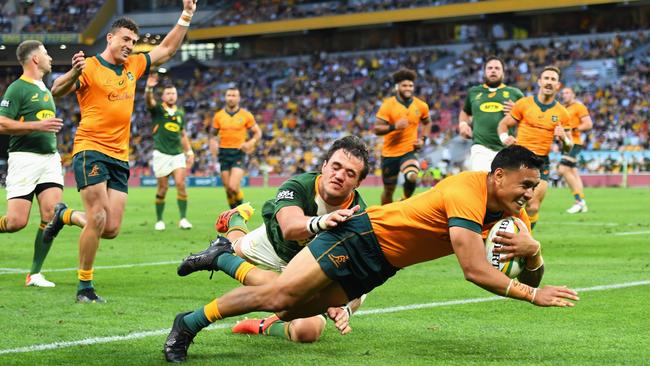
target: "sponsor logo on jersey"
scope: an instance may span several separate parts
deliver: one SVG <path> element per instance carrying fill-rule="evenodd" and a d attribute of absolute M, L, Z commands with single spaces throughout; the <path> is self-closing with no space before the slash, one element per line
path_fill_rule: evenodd
<path fill-rule="evenodd" d="M 276 202 L 280 201 L 281 200 L 293 200 L 294 198 L 294 192 L 289 190 L 283 190 L 278 193 L 276 197 Z"/>
<path fill-rule="evenodd" d="M 36 113 L 36 118 L 39 120 L 44 120 L 49 118 L 53 118 L 55 115 L 55 113 L 53 111 L 49 110 L 42 110 Z"/>
<path fill-rule="evenodd" d="M 482 96 L 482 92 L 480 92 L 476 95 L 475 100 L 481 99 L 479 98 Z"/>
<path fill-rule="evenodd" d="M 112 92 L 107 95 L 109 101 L 115 101 L 133 99 L 134 95 L 128 92 L 121 92 L 123 93 L 117 92 Z"/>
<path fill-rule="evenodd" d="M 500 112 L 504 110 L 503 104 L 496 102 L 485 102 L 480 105 L 479 109 L 483 112 L 493 113 L 494 112 Z"/>
<path fill-rule="evenodd" d="M 164 128 L 169 131 L 173 132 L 177 132 L 180 131 L 180 126 L 177 124 L 172 122 L 168 122 L 164 124 Z"/>
<path fill-rule="evenodd" d="M 0 107 L 7 108 L 9 107 L 11 102 L 9 100 L 3 99 L 0 103 Z"/>

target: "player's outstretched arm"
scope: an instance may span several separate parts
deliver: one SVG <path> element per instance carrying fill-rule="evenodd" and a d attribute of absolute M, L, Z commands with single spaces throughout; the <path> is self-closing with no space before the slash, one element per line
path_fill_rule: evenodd
<path fill-rule="evenodd" d="M 467 280 L 489 291 L 499 295 L 530 302 L 539 306 L 556 306 L 560 307 L 575 306 L 570 300 L 575 301 L 579 300 L 577 293 L 565 287 L 549 286 L 542 288 L 535 288 L 508 277 L 491 266 L 484 257 L 485 249 L 480 235 L 468 229 L 460 227 L 450 227 L 450 234 L 451 243 L 460 265 Z"/>
<path fill-rule="evenodd" d="M 0 134 L 19 135 L 24 135 L 36 131 L 50 132 L 57 133 L 61 128 L 64 122 L 59 118 L 51 118 L 39 121 L 34 121 L 25 123 L 10 119 L 0 115 Z"/>
<path fill-rule="evenodd" d="M 183 0 L 183 12 L 177 23 L 158 46 L 154 47 L 149 53 L 150 58 L 152 65 L 160 65 L 171 59 L 181 45 L 189 28 L 192 17 L 196 9 L 196 0 Z"/>
<path fill-rule="evenodd" d="M 276 218 L 280 226 L 284 240 L 304 240 L 312 237 L 319 232 L 330 229 L 337 226 L 341 222 L 345 221 L 361 208 L 358 205 L 350 209 L 342 209 L 320 216 L 306 216 L 302 208 L 298 206 L 289 206 L 281 208 L 276 214 Z"/>
<path fill-rule="evenodd" d="M 75 91 L 77 88 L 76 84 L 85 67 L 85 56 L 83 51 L 79 51 L 72 56 L 72 68 L 66 73 L 55 80 L 52 87 L 51 92 L 54 97 L 61 97 Z"/>

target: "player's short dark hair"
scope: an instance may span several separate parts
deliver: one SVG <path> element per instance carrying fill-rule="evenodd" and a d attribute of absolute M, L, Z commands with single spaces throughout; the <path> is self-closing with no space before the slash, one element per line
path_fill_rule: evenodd
<path fill-rule="evenodd" d="M 132 31 L 136 34 L 140 33 L 139 32 L 139 28 L 136 22 L 130 18 L 126 17 L 120 17 L 112 23 L 111 28 L 109 32 L 114 33 L 121 28 L 125 28 Z"/>
<path fill-rule="evenodd" d="M 25 65 L 28 59 L 32 52 L 38 49 L 43 45 L 41 41 L 35 40 L 27 40 L 20 43 L 16 49 L 16 53 L 17 59 L 21 65 Z"/>
<path fill-rule="evenodd" d="M 338 150 L 342 149 L 348 152 L 353 156 L 359 159 L 363 162 L 363 168 L 360 173 L 359 181 L 362 181 L 367 175 L 369 171 L 369 153 L 367 145 L 357 136 L 351 135 L 336 140 L 326 153 L 323 159 L 325 161 L 329 161 L 333 154 Z"/>
<path fill-rule="evenodd" d="M 491 164 L 491 173 L 494 173 L 497 168 L 500 168 L 510 170 L 516 170 L 522 168 L 536 169 L 541 172 L 543 169 L 545 164 L 544 160 L 525 147 L 518 145 L 513 145 L 503 149 L 497 153 Z"/>
<path fill-rule="evenodd" d="M 544 72 L 548 71 L 552 71 L 558 74 L 558 80 L 561 79 L 561 71 L 558 67 L 554 66 L 545 66 L 539 74 L 540 79 L 541 77 L 541 76 Z"/>
<path fill-rule="evenodd" d="M 486 60 L 483 66 L 483 71 L 486 68 L 488 63 L 495 60 L 500 62 L 503 70 L 505 71 L 506 67 L 505 62 L 499 57 L 495 55 L 490 55 Z"/>
<path fill-rule="evenodd" d="M 171 83 L 167 83 L 163 85 L 162 89 L 163 91 L 167 89 L 176 89 L 175 85 Z"/>
<path fill-rule="evenodd" d="M 409 80 L 410 81 L 415 82 L 417 75 L 415 71 L 410 69 L 404 68 L 397 70 L 392 76 L 394 84 L 398 84 L 405 80 Z"/>

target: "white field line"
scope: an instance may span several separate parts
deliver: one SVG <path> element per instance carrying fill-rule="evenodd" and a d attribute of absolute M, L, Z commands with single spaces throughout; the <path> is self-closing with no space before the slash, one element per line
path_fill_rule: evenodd
<path fill-rule="evenodd" d="M 141 263 L 127 264 L 117 265 L 99 266 L 95 266 L 94 269 L 110 269 L 131 268 L 138 267 L 153 266 L 173 264 L 180 264 L 180 259 L 175 261 L 165 261 L 157 262 Z M 29 273 L 29 269 L 7 268 L 0 268 L 0 275 L 22 273 L 24 274 Z M 63 272 L 76 271 L 79 269 L 76 267 L 72 268 L 64 268 L 44 270 L 41 273 Z"/>
<path fill-rule="evenodd" d="M 621 232 L 613 233 L 613 235 L 620 236 L 633 235 L 637 235 L 650 234 L 650 230 L 645 230 L 647 231 L 639 231 Z"/>
<path fill-rule="evenodd" d="M 149 331 L 136 332 L 121 336 L 111 336 L 90 338 L 74 341 L 57 342 L 45 344 L 39 344 L 22 347 L 7 349 L 0 349 L 0 355 L 7 354 L 22 353 L 42 351 L 86 345 L 100 344 L 140 339 L 152 336 L 159 336 L 169 333 L 169 328 Z M 497 296 L 490 297 L 454 300 L 449 301 L 420 304 L 416 304 L 358 311 L 354 316 L 359 316 L 390 313 L 403 311 L 455 305 L 463 305 L 467 304 L 503 300 L 507 298 Z M 575 289 L 580 292 L 600 291 L 625 288 L 646 285 L 650 285 L 650 280 L 639 281 L 608 285 L 604 285 Z M 206 330 L 222 329 L 231 327 L 234 323 L 218 323 L 210 326 Z"/>
<path fill-rule="evenodd" d="M 573 221 L 565 222 L 558 222 L 540 221 L 540 225 L 555 225 L 562 226 L 560 225 L 574 226 L 620 226 L 621 224 L 613 222 L 577 222 Z M 627 224 L 622 224 L 625 225 Z"/>

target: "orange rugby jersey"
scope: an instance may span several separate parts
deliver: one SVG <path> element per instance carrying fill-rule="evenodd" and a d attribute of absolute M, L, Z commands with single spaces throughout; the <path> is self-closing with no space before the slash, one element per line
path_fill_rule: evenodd
<path fill-rule="evenodd" d="M 148 54 L 139 54 L 129 56 L 123 65 L 112 65 L 98 55 L 86 59 L 86 66 L 77 82 L 77 97 L 81 112 L 81 120 L 75 136 L 73 154 L 86 150 L 95 150 L 122 161 L 128 161 L 131 116 L 133 111 L 136 85 L 136 81 L 148 71 L 151 62 Z"/>
<path fill-rule="evenodd" d="M 453 253 L 449 232 L 449 226 L 461 226 L 478 233 L 485 239 L 491 228 L 504 214 L 487 214 L 487 172 L 464 172 L 445 179 L 429 190 L 405 200 L 386 205 L 369 207 L 367 211 L 375 234 L 385 256 L 392 265 L 400 268 L 449 255 Z M 530 221 L 523 208 L 517 217 L 521 218 L 530 230 Z"/>
<path fill-rule="evenodd" d="M 569 127 L 571 128 L 571 132 L 572 140 L 574 144 L 582 145 L 581 132 L 577 129 L 581 122 L 581 118 L 590 115 L 585 105 L 578 101 L 576 101 L 570 105 L 566 106 L 567 111 L 569 112 L 570 118 Z"/>
<path fill-rule="evenodd" d="M 394 96 L 384 100 L 379 110 L 376 115 L 376 117 L 385 121 L 392 125 L 402 118 L 406 117 L 409 122 L 408 126 L 402 130 L 395 130 L 384 135 L 383 136 L 382 156 L 387 157 L 394 157 L 403 155 L 414 150 L 414 145 L 417 141 L 418 129 L 419 123 L 429 117 L 429 107 L 425 102 L 413 96 L 411 103 L 407 105 L 404 104 Z"/>
<path fill-rule="evenodd" d="M 213 128 L 218 129 L 220 138 L 219 147 L 222 148 L 230 148 L 239 149 L 246 140 L 247 138 L 247 130 L 257 124 L 252 114 L 247 110 L 240 108 L 233 115 L 224 109 L 219 110 L 214 116 L 213 121 Z"/>
<path fill-rule="evenodd" d="M 568 126 L 570 121 L 569 114 L 566 109 L 555 100 L 551 104 L 545 105 L 537 100 L 537 96 L 530 96 L 518 100 L 510 113 L 513 118 L 519 122 L 517 134 L 517 144 L 526 147 L 539 156 L 546 156 L 550 152 L 554 137 L 554 130 L 556 125 Z"/>

